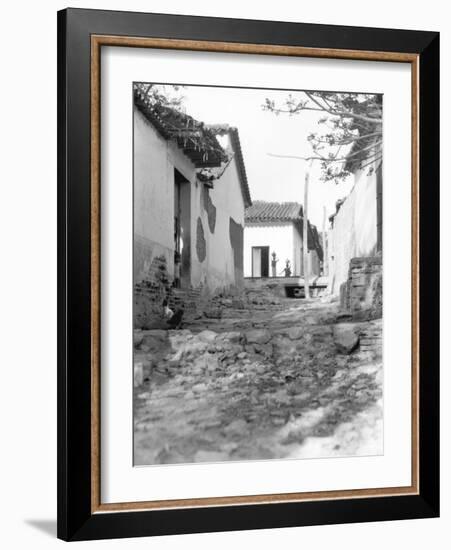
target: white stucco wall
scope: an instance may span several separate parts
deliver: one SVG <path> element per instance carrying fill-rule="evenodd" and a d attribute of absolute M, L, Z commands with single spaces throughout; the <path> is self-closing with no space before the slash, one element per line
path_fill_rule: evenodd
<path fill-rule="evenodd" d="M 243 281 L 237 281 L 235 277 L 235 270 L 234 253 L 230 239 L 230 218 L 242 226 L 244 231 L 244 201 L 242 195 L 239 177 L 235 159 L 234 158 L 220 178 L 214 181 L 214 187 L 209 192 L 211 201 L 216 209 L 216 218 L 214 232 L 210 231 L 207 212 L 204 207 L 203 184 L 199 182 L 192 187 L 192 233 L 194 237 L 192 253 L 194 257 L 192 264 L 192 277 L 193 285 L 197 287 L 200 283 L 208 285 L 212 289 L 236 284 L 240 285 Z M 201 218 L 206 242 L 206 258 L 202 263 L 198 261 L 197 257 L 195 236 L 196 236 L 198 216 Z"/>
<path fill-rule="evenodd" d="M 153 257 L 161 255 L 165 255 L 171 274 L 173 269 L 173 204 L 174 200 L 173 177 L 173 167 L 169 161 L 168 154 L 168 144 L 145 118 L 135 107 L 134 112 L 134 280 L 139 282 L 148 270 Z"/>
<path fill-rule="evenodd" d="M 369 175 L 366 169 L 356 174 L 354 187 L 340 208 L 333 221 L 333 227 L 329 232 L 329 291 L 333 294 L 338 294 L 341 284 L 347 280 L 350 260 L 355 257 L 370 256 L 376 254 L 377 242 L 377 176 L 376 171 Z"/>
<path fill-rule="evenodd" d="M 257 246 L 269 246 L 269 264 L 271 261 L 271 254 L 275 251 L 279 261 L 277 265 L 277 274 L 280 275 L 285 265 L 286 258 L 290 260 L 293 269 L 294 262 L 293 251 L 294 253 L 293 222 L 286 223 L 257 224 L 251 223 L 245 225 L 244 236 L 244 277 L 252 277 L 252 247 Z M 268 273 L 271 275 L 271 266 Z"/>
<path fill-rule="evenodd" d="M 190 182 L 182 185 L 188 185 L 190 211 L 189 230 L 189 257 L 191 266 L 189 282 L 194 288 L 204 283 L 212 290 L 243 282 L 237 280 L 235 269 L 234 253 L 230 238 L 230 217 L 244 228 L 244 204 L 235 158 L 230 164 L 220 178 L 214 182 L 214 188 L 209 191 L 211 201 L 216 209 L 216 218 L 214 232 L 210 230 L 207 211 L 204 206 L 203 190 L 204 184 L 197 180 L 195 166 L 175 144 L 162 138 L 150 122 L 135 108 L 134 115 L 134 282 L 141 280 L 148 270 L 153 258 L 162 255 L 166 257 L 169 275 L 173 276 L 174 246 L 174 167 Z M 197 230 L 197 219 L 201 218 L 206 247 L 206 256 L 202 263 L 199 259 L 196 248 Z"/>
<path fill-rule="evenodd" d="M 147 273 L 153 258 L 162 255 L 166 257 L 169 275 L 173 276 L 174 256 L 174 169 L 178 170 L 191 184 L 195 179 L 195 167 L 187 157 L 179 150 L 177 146 L 161 137 L 154 127 L 136 107 L 134 113 L 134 281 L 139 281 Z"/>

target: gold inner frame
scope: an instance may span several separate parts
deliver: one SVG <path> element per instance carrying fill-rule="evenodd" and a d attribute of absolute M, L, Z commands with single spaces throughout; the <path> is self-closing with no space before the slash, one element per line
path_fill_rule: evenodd
<path fill-rule="evenodd" d="M 275 503 L 390 496 L 419 495 L 419 194 L 419 56 L 415 54 L 286 46 L 204 41 L 100 35 L 91 35 L 91 42 L 91 513 L 140 510 Z M 411 147 L 412 179 L 411 195 L 412 205 L 412 269 L 412 382 L 411 395 L 412 409 L 411 436 L 412 446 L 411 453 L 412 477 L 410 486 L 309 492 L 198 498 L 133 502 L 101 503 L 100 472 L 100 187 L 101 183 L 100 174 L 100 55 L 102 46 L 132 47 L 270 55 L 397 62 L 409 63 L 411 67 L 412 129 Z"/>

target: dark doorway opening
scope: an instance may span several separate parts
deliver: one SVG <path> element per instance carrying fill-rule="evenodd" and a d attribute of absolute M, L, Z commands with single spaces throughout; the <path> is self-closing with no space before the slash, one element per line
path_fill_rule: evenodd
<path fill-rule="evenodd" d="M 269 246 L 261 246 L 259 247 L 252 247 L 252 277 L 269 277 Z"/>
<path fill-rule="evenodd" d="M 178 287 L 185 287 L 190 285 L 191 277 L 190 278 L 191 268 L 190 231 L 191 208 L 190 204 L 191 198 L 191 191 L 190 182 L 176 169 L 174 169 L 174 284 Z"/>

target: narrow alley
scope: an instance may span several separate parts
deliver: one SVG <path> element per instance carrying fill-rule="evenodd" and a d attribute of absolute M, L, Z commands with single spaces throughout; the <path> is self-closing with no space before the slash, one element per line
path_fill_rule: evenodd
<path fill-rule="evenodd" d="M 134 465 L 251 460 L 278 458 L 309 458 L 379 454 L 383 453 L 382 398 L 382 319 L 357 322 L 340 318 L 338 302 L 318 297 L 308 301 L 280 297 L 267 292 L 247 292 L 238 300 L 225 296 L 218 299 L 216 304 L 221 310 L 220 318 L 201 317 L 185 323 L 180 330 L 135 330 L 134 419 L 135 426 Z"/>

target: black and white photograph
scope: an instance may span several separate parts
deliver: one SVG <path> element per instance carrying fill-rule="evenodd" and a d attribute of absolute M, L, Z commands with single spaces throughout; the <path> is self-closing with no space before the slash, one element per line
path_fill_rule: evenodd
<path fill-rule="evenodd" d="M 445 2 L 403 4 L 382 0 L 370 10 L 363 2 L 256 2 L 75 0 L 69 6 L 61 0 L 5 4 L 3 32 L 2 146 L 2 314 L 2 548 L 52 550 L 64 542 L 83 542 L 83 550 L 104 548 L 168 550 L 292 549 L 377 550 L 399 546 L 422 550 L 451 536 L 450 460 L 451 454 L 450 346 L 451 294 L 451 215 L 451 164 L 446 156 L 451 149 L 451 27 Z"/>
<path fill-rule="evenodd" d="M 162 464 L 383 455 L 382 271 L 383 95 L 369 92 L 258 89 L 135 82 L 133 86 L 134 352 L 134 466 Z"/>

